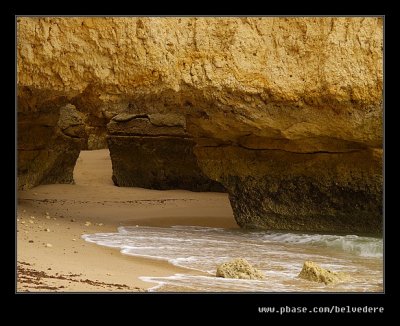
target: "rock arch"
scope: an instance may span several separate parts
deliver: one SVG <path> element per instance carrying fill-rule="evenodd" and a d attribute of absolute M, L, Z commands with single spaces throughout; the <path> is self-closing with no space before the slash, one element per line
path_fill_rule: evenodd
<path fill-rule="evenodd" d="M 78 145 L 87 141 L 89 128 L 104 136 L 106 128 L 117 182 L 131 184 L 126 167 L 134 155 L 150 155 L 152 150 L 161 149 L 166 156 L 176 153 L 190 159 L 205 186 L 222 184 L 229 193 L 236 220 L 241 227 L 336 232 L 381 233 L 383 181 L 382 169 L 383 113 L 382 18 L 281 18 L 110 18 L 20 18 L 17 23 L 17 37 L 19 187 L 23 188 L 46 182 L 69 182 Z M 164 171 L 152 176 L 154 181 L 175 174 Z M 142 181 L 144 185 L 152 180 L 150 172 Z M 67 110 L 67 119 L 73 124 L 62 124 Z M 142 143 L 137 147 L 131 142 L 134 138 Z M 84 122 L 84 129 L 77 116 Z"/>

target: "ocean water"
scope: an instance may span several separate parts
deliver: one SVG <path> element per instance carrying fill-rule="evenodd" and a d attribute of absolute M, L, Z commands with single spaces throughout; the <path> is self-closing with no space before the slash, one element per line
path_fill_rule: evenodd
<path fill-rule="evenodd" d="M 107 247 L 118 248 L 122 254 L 164 260 L 174 265 L 197 271 L 198 273 L 182 273 L 164 277 L 151 277 L 144 275 L 140 279 L 155 284 L 149 291 L 202 292 L 316 292 L 324 291 L 337 292 L 383 292 L 383 239 L 351 235 L 334 235 L 272 232 L 268 231 L 249 231 L 238 229 L 228 229 L 191 226 L 153 227 L 140 226 L 138 227 L 119 227 L 117 233 L 105 233 L 87 234 L 82 236 L 86 241 Z M 266 279 L 261 281 L 216 278 L 215 274 L 217 265 L 235 258 L 244 258 L 265 274 Z M 307 281 L 297 277 L 305 260 L 310 260 L 325 268 L 349 274 L 351 278 L 348 282 L 328 285 Z"/>

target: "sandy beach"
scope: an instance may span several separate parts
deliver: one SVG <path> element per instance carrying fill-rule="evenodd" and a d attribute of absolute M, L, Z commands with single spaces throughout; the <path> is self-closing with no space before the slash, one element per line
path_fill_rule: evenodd
<path fill-rule="evenodd" d="M 123 188 L 114 186 L 111 179 L 112 170 L 108 149 L 93 151 L 82 151 L 74 171 L 75 185 L 42 185 L 29 190 L 18 192 L 17 231 L 17 292 L 62 291 L 85 292 L 104 291 L 142 292 L 155 285 L 139 280 L 139 276 L 167 276 L 184 271 L 166 262 L 122 255 L 118 250 L 91 244 L 81 239 L 81 235 L 102 232 L 115 232 L 119 226 L 139 225 L 156 226 L 191 225 L 232 228 L 237 226 L 233 217 L 227 194 L 217 193 L 198 193 L 180 190 L 160 191 L 137 188 Z M 184 273 L 198 273 L 186 269 Z"/>

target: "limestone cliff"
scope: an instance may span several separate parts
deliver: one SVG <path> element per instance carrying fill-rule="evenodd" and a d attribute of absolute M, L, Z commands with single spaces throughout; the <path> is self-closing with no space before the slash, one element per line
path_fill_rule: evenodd
<path fill-rule="evenodd" d="M 116 185 L 120 186 L 141 187 L 155 189 L 185 189 L 195 191 L 225 191 L 224 187 L 219 183 L 206 177 L 199 167 L 193 151 L 195 143 L 186 130 L 185 116 L 168 114 L 122 114 L 116 115 L 107 126 L 109 135 L 107 140 L 113 167 L 113 180 Z"/>
<path fill-rule="evenodd" d="M 86 116 L 86 125 L 104 126 L 119 114 L 174 114 L 184 116 L 187 132 L 195 143 L 197 163 L 206 175 L 223 184 L 229 192 L 236 219 L 241 226 L 307 230 L 345 230 L 349 232 L 380 232 L 382 228 L 382 70 L 383 31 L 381 18 L 243 18 L 17 18 L 17 65 L 19 112 L 33 117 L 37 114 L 55 114 L 64 104 L 71 103 Z"/>
<path fill-rule="evenodd" d="M 51 108 L 44 108 L 34 113 L 27 113 L 23 111 L 18 112 L 18 189 L 28 189 L 38 184 L 55 183 L 73 183 L 73 170 L 81 149 L 84 145 L 86 137 L 85 126 L 82 119 L 82 115 L 77 111 L 73 105 L 67 105 L 59 108 L 59 110 L 51 110 Z"/>

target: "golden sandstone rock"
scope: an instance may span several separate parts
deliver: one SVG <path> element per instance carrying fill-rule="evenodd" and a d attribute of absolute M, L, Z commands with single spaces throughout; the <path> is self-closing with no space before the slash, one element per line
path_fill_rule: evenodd
<path fill-rule="evenodd" d="M 216 276 L 224 278 L 243 279 L 253 279 L 260 280 L 265 279 L 265 275 L 263 273 L 252 266 L 246 260 L 242 258 L 238 258 L 220 265 L 217 268 Z"/>
<path fill-rule="evenodd" d="M 73 166 L 80 148 L 104 145 L 107 124 L 115 181 L 131 186 L 144 170 L 131 172 L 131 166 L 142 163 L 131 159 L 140 140 L 149 153 L 169 142 L 179 142 L 178 129 L 171 121 L 157 129 L 163 133 L 164 143 L 159 143 L 128 123 L 111 119 L 121 115 L 145 115 L 159 118 L 178 116 L 185 121 L 181 131 L 191 145 L 170 145 L 176 149 L 171 158 L 161 152 L 162 166 L 184 164 L 176 158 L 187 157 L 201 180 L 184 175 L 186 184 L 208 183 L 207 178 L 222 184 L 229 193 L 235 218 L 240 226 L 269 229 L 382 233 L 382 187 L 383 35 L 382 18 L 370 17 L 290 17 L 236 17 L 228 18 L 206 17 L 117 17 L 77 17 L 51 18 L 19 17 L 17 24 L 17 52 L 19 188 L 27 188 L 46 182 L 71 182 Z M 81 139 L 58 134 L 56 125 L 61 107 L 71 103 L 82 114 L 86 132 Z M 170 182 L 169 187 L 181 187 L 181 183 L 171 179 L 172 168 L 161 171 L 154 158 L 145 162 L 154 176 L 153 184 Z M 27 134 L 31 135 L 36 144 L 31 144 Z"/>
<path fill-rule="evenodd" d="M 302 269 L 298 277 L 311 281 L 325 283 L 326 285 L 348 280 L 349 276 L 343 273 L 335 272 L 322 268 L 318 265 L 311 261 L 306 261 L 304 264 Z"/>

